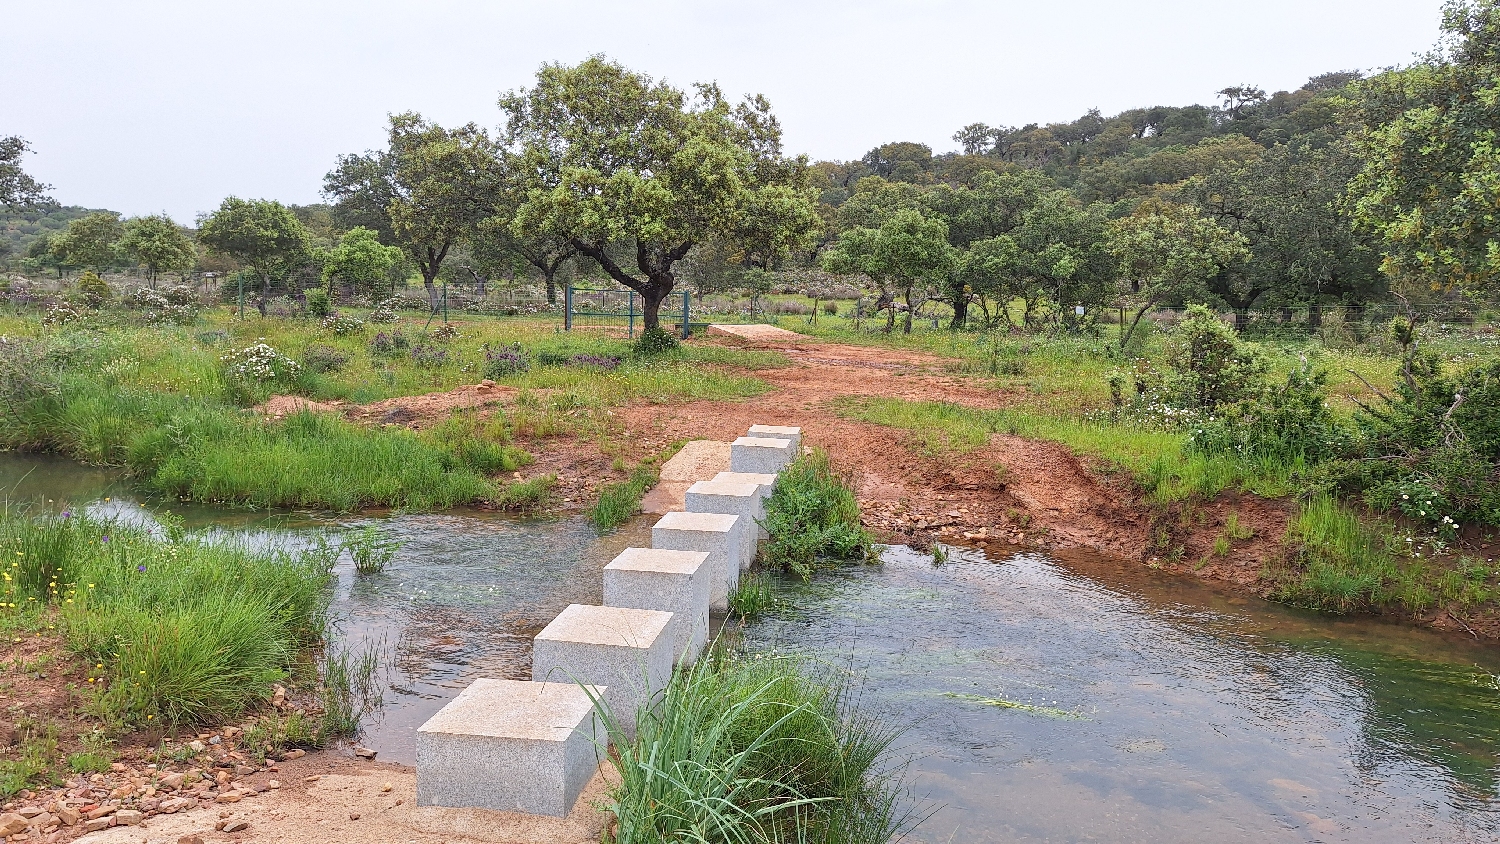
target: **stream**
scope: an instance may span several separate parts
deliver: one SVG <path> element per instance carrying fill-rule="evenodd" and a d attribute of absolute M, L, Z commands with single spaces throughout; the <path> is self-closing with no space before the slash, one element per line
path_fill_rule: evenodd
<path fill-rule="evenodd" d="M 1002 554 L 955 548 L 942 565 L 905 547 L 890 547 L 879 565 L 777 583 L 777 607 L 742 632 L 749 647 L 802 653 L 853 673 L 860 707 L 901 728 L 892 759 L 904 768 L 918 825 L 909 840 L 928 842 L 1495 842 L 1500 829 L 1500 647 L 1378 620 L 1315 615 L 1091 554 Z M 451 511 L 433 515 L 395 515 L 377 520 L 406 544 L 384 573 L 357 577 L 347 559 L 339 563 L 332 608 L 346 643 L 379 648 L 384 657 L 383 706 L 366 720 L 363 741 L 391 761 L 411 763 L 415 728 L 476 677 L 529 677 L 529 639 L 567 604 L 600 601 L 602 567 L 624 547 L 649 544 L 649 517 L 600 539 L 582 519 L 526 520 L 480 511 Z M 187 506 L 144 499 L 113 473 L 50 457 L 0 454 L 0 488 L 11 504 L 81 506 L 99 514 L 146 522 L 165 508 L 213 535 L 254 544 L 295 547 L 370 519 Z"/>

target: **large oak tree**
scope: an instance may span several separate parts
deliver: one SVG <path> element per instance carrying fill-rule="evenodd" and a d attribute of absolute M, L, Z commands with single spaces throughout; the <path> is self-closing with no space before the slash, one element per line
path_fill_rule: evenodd
<path fill-rule="evenodd" d="M 558 237 L 598 265 L 613 279 L 642 295 L 645 327 L 658 328 L 660 305 L 677 285 L 676 266 L 698 245 L 718 238 L 743 247 L 747 264 L 771 262 L 822 227 L 805 187 L 805 161 L 783 156 L 780 127 L 763 98 L 756 96 L 732 106 L 714 84 L 697 84 L 692 95 L 598 56 L 574 66 L 545 64 L 532 88 L 505 93 L 498 102 L 506 120 L 503 137 L 507 172 L 520 196 L 511 229 L 518 239 Z"/>

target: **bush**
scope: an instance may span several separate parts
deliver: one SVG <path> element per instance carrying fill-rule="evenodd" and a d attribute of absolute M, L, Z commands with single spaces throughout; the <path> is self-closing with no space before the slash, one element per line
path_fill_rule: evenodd
<path fill-rule="evenodd" d="M 320 288 L 312 288 L 305 292 L 306 311 L 313 317 L 320 320 L 324 319 L 330 315 L 331 311 L 330 297 L 326 291 Z"/>
<path fill-rule="evenodd" d="M 571 365 L 605 370 L 613 370 L 619 367 L 622 361 L 620 357 L 586 354 L 577 354 L 567 360 Z"/>
<path fill-rule="evenodd" d="M 1362 495 L 1367 504 L 1378 510 L 1392 510 L 1446 532 L 1465 522 L 1500 526 L 1500 360 L 1477 366 L 1451 378 L 1445 376 L 1437 356 L 1413 351 L 1404 358 L 1393 396 L 1384 398 L 1384 403 L 1355 413 L 1357 434 L 1350 449 L 1350 459 L 1329 469 L 1334 485 L 1346 493 Z"/>
<path fill-rule="evenodd" d="M 1327 372 L 1305 363 L 1289 372 L 1285 384 L 1261 391 L 1258 395 L 1222 409 L 1216 418 L 1200 424 L 1189 437 L 1188 450 L 1210 455 L 1230 454 L 1245 458 L 1269 458 L 1284 462 L 1302 461 L 1309 464 L 1338 455 L 1347 436 L 1326 404 Z"/>
<path fill-rule="evenodd" d="M 485 358 L 484 374 L 487 379 L 499 379 L 526 372 L 530 369 L 530 363 L 524 349 L 518 344 L 511 345 L 497 350 L 493 350 L 486 346 L 484 350 Z"/>
<path fill-rule="evenodd" d="M 397 322 L 400 318 L 396 311 L 400 302 L 399 298 L 393 297 L 380 302 L 371 313 L 368 318 L 368 322 L 379 324 L 389 324 Z"/>
<path fill-rule="evenodd" d="M 220 361 L 226 380 L 263 383 L 274 382 L 291 383 L 301 371 L 301 365 L 266 343 L 263 342 L 221 355 Z"/>
<path fill-rule="evenodd" d="M 342 369 L 349 359 L 348 355 L 331 346 L 320 344 L 314 344 L 307 349 L 304 355 L 303 364 L 307 370 L 316 373 L 336 372 Z"/>
<path fill-rule="evenodd" d="M 56 302 L 49 309 L 42 319 L 43 325 L 54 326 L 61 326 L 82 321 L 85 315 L 65 302 Z"/>
<path fill-rule="evenodd" d="M 96 666 L 94 707 L 108 722 L 129 726 L 223 723 L 270 694 L 272 683 L 286 676 L 294 656 L 321 637 L 326 611 L 328 569 L 315 559 L 249 550 L 236 545 L 187 539 L 176 541 L 154 538 L 148 530 L 69 514 L 29 520 L 10 511 L 0 516 L 0 547 L 15 550 L 14 577 L 0 588 L 8 603 L 53 605 L 63 616 L 68 647 Z"/>
<path fill-rule="evenodd" d="M 645 330 L 635 342 L 634 347 L 635 352 L 643 356 L 649 356 L 676 349 L 680 345 L 678 340 L 674 335 L 658 326 Z"/>
<path fill-rule="evenodd" d="M 812 453 L 799 457 L 782 472 L 766 505 L 765 527 L 771 537 L 762 547 L 764 563 L 769 569 L 793 572 L 805 578 L 828 561 L 864 561 L 874 558 L 872 539 L 861 525 L 857 498 L 843 479 L 833 472 L 826 452 L 816 448 Z"/>
<path fill-rule="evenodd" d="M 77 285 L 81 300 L 86 307 L 95 309 L 102 308 L 110 299 L 112 292 L 107 282 L 91 271 L 86 271 L 79 277 Z"/>
<path fill-rule="evenodd" d="M 341 314 L 335 311 L 330 313 L 319 323 L 323 329 L 340 336 L 354 334 L 363 330 L 363 323 L 354 317 Z"/>
<path fill-rule="evenodd" d="M 369 349 L 372 355 L 379 356 L 392 356 L 404 353 L 409 347 L 409 340 L 399 331 L 388 332 L 381 331 L 376 334 L 369 344 Z"/>
<path fill-rule="evenodd" d="M 410 358 L 416 366 L 426 369 L 437 369 L 446 364 L 448 353 L 446 349 L 438 346 L 417 345 L 411 349 Z"/>

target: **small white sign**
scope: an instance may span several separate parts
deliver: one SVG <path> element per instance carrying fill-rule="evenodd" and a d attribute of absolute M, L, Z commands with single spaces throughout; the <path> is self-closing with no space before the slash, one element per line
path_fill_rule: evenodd
<path fill-rule="evenodd" d="M 1079 316 L 1083 316 L 1085 313 L 1085 307 L 1081 305 L 1076 305 L 1074 311 L 1075 309 L 1075 315 Z"/>

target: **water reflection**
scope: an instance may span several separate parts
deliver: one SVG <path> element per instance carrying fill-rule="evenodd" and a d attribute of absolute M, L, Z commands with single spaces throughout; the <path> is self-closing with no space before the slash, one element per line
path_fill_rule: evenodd
<path fill-rule="evenodd" d="M 1126 579 L 1116 562 L 1069 559 L 1069 566 L 1033 554 L 992 561 L 977 552 L 958 551 L 940 568 L 906 548 L 889 549 L 882 566 L 803 582 L 782 582 L 783 610 L 746 630 L 751 645 L 841 655 L 866 677 L 863 702 L 882 715 L 911 726 L 904 743 L 921 806 L 934 812 L 914 837 L 926 841 L 1493 841 L 1498 833 L 1494 754 L 1500 746 L 1492 674 L 1500 662 L 1491 651 L 1420 631 L 1368 622 L 1326 622 L 1272 605 L 1235 598 L 1177 579 Z M 984 704 L 980 699 L 1003 699 L 1074 714 L 1062 719 Z"/>

